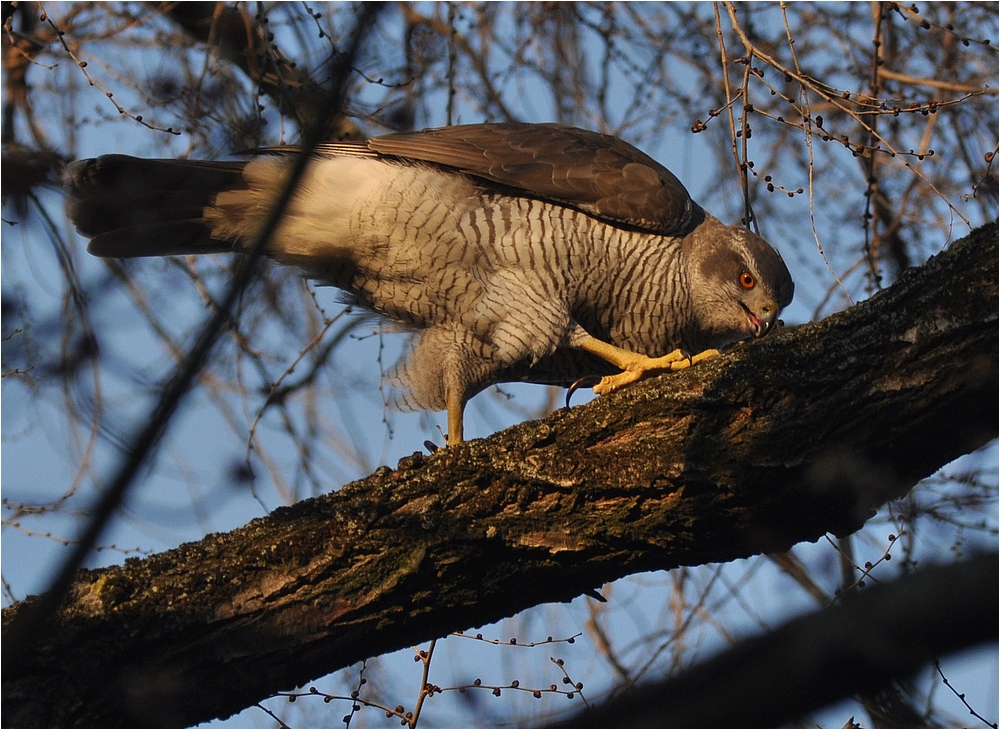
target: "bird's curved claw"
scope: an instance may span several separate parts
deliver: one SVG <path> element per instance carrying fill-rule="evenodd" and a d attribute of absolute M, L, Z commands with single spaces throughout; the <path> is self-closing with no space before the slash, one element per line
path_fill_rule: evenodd
<path fill-rule="evenodd" d="M 572 395 L 581 387 L 595 387 L 601 380 L 601 376 L 585 376 L 576 380 L 567 390 L 565 402 L 565 407 L 569 408 Z"/>

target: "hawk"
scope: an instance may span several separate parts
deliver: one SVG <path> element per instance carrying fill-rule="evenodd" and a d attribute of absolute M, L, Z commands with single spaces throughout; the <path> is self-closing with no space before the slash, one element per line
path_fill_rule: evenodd
<path fill-rule="evenodd" d="M 406 407 L 448 411 L 448 443 L 461 442 L 464 406 L 472 396 L 494 383 L 513 381 L 568 385 L 585 376 L 605 376 L 594 389 L 603 394 L 653 372 L 682 369 L 737 341 L 766 335 L 793 297 L 793 281 L 779 253 L 758 236 L 742 228 L 725 225 L 699 207 L 672 173 L 636 148 L 614 137 L 561 125 L 504 123 L 457 126 L 319 145 L 267 245 L 267 254 L 278 262 L 299 267 L 308 277 L 341 288 L 352 301 L 403 326 L 414 335 L 407 353 L 390 375 Z M 112 154 L 70 164 L 68 212 L 92 254 L 108 258 L 240 252 L 253 243 L 292 169 L 293 146 L 265 149 L 242 162 L 144 159 Z"/>

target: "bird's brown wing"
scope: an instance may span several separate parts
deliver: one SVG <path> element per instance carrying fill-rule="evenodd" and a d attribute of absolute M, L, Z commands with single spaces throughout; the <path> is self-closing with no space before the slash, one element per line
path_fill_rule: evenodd
<path fill-rule="evenodd" d="M 701 210 L 691 199 L 681 182 L 666 168 L 631 145 L 611 136 L 555 124 L 496 124 L 464 125 L 377 137 L 360 143 L 333 143 L 319 147 L 317 154 L 372 154 L 445 166 L 524 194 L 573 207 L 615 224 L 624 224 L 668 236 L 685 235 L 700 220 Z"/>

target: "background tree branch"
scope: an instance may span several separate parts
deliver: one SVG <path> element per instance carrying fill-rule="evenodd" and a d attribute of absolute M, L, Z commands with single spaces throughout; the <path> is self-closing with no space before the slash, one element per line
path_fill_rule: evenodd
<path fill-rule="evenodd" d="M 847 597 L 844 602 L 790 622 L 771 633 L 745 641 L 673 679 L 646 684 L 596 708 L 584 710 L 559 725 L 566 727 L 702 727 L 708 728 L 806 726 L 795 721 L 804 714 L 856 692 L 870 692 L 887 686 L 893 678 L 906 677 L 941 655 L 997 637 L 998 563 L 995 553 L 949 565 L 937 566 Z M 874 727 L 924 727 L 921 718 L 911 709 L 905 722 Z"/>
<path fill-rule="evenodd" d="M 268 96 L 275 102 L 281 115 L 294 119 L 302 129 L 321 125 L 320 135 L 325 139 L 357 138 L 362 136 L 357 127 L 340 113 L 324 118 L 321 112 L 329 92 L 310 73 L 280 51 L 266 25 L 267 18 L 251 17 L 247 5 L 232 6 L 219 2 L 160 2 L 159 6 L 164 15 L 181 27 L 194 39 L 215 50 L 221 58 L 238 68 L 257 85 L 260 93 Z"/>
<path fill-rule="evenodd" d="M 428 456 L 416 454 L 332 494 L 296 504 L 235 530 L 116 568 L 81 572 L 72 593 L 29 657 L 4 657 L 3 700 L 7 725 L 187 725 L 231 714 L 263 698 L 359 660 L 498 619 L 543 602 L 566 601 L 628 573 L 739 558 L 857 529 L 877 507 L 960 455 L 971 452 L 997 436 L 997 228 L 984 226 L 923 266 L 906 272 L 894 286 L 841 314 L 746 345 L 682 373 L 641 383 L 606 398 Z M 4 633 L 32 607 L 31 598 L 3 612 Z"/>

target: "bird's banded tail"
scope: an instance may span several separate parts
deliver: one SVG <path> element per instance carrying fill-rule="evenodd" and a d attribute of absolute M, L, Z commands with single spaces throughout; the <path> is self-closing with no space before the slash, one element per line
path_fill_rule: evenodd
<path fill-rule="evenodd" d="M 80 233 L 91 239 L 88 248 L 89 253 L 103 257 L 135 257 L 198 254 L 233 251 L 233 242 L 212 238 L 211 223 L 204 218 L 206 208 L 213 206 L 218 192 L 246 188 L 242 173 L 246 163 L 179 160 L 142 159 L 121 155 L 107 155 L 71 163 L 68 168 L 68 213 Z"/>

